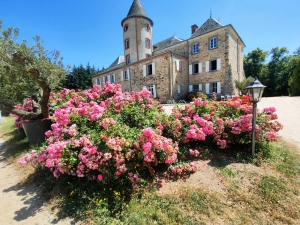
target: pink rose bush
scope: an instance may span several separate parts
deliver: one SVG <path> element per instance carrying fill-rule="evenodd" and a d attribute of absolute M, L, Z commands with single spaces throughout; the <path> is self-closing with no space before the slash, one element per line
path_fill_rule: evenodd
<path fill-rule="evenodd" d="M 160 103 L 153 99 L 150 92 L 145 89 L 140 92 L 122 93 L 121 86 L 107 83 L 104 87 L 95 86 L 91 89 L 80 92 L 65 89 L 58 93 L 52 93 L 50 103 L 54 122 L 51 130 L 46 132 L 47 141 L 40 149 L 36 149 L 19 160 L 20 165 L 26 165 L 30 163 L 35 166 L 41 166 L 52 171 L 53 175 L 58 178 L 63 175 L 75 176 L 80 178 L 85 177 L 103 182 L 109 182 L 116 179 L 128 179 L 135 188 L 144 178 L 140 176 L 146 173 L 153 175 L 158 164 L 166 167 L 177 162 L 178 143 L 169 138 L 162 136 L 162 132 L 169 123 L 169 117 L 163 113 Z"/>
<path fill-rule="evenodd" d="M 58 93 L 51 93 L 50 104 L 54 122 L 51 127 L 52 129 L 46 132 L 47 141 L 44 145 L 19 159 L 19 164 L 24 165 L 30 164 L 51 170 L 56 179 L 63 175 L 83 177 L 100 182 L 107 183 L 125 179 L 135 188 L 145 181 L 149 175 L 153 176 L 159 170 L 166 170 L 171 174 L 179 176 L 195 172 L 198 168 L 195 162 L 201 155 L 201 151 L 205 148 L 230 149 L 234 146 L 248 146 L 251 142 L 252 120 L 252 107 L 248 97 L 238 97 L 226 102 L 207 101 L 200 98 L 195 99 L 193 105 L 187 105 L 183 108 L 175 107 L 171 116 L 166 115 L 158 101 L 153 99 L 150 92 L 144 89 L 140 92 L 122 93 L 121 86 L 107 83 L 104 87 L 96 85 L 91 89 L 79 92 L 65 89 Z M 277 120 L 275 109 L 271 107 L 257 113 L 256 142 L 269 142 L 278 140 L 278 131 L 283 127 Z"/>
<path fill-rule="evenodd" d="M 194 100 L 194 105 L 186 105 L 184 109 L 178 107 L 173 109 L 172 115 L 176 120 L 171 126 L 170 135 L 178 138 L 179 146 L 184 145 L 188 147 L 202 146 L 208 146 L 213 145 L 221 149 L 230 148 L 234 146 L 242 145 L 246 146 L 251 143 L 252 121 L 252 106 L 247 95 L 241 97 L 237 97 L 229 101 L 206 101 L 200 98 Z M 278 140 L 278 131 L 282 129 L 282 125 L 278 122 L 274 107 L 264 109 L 262 112 L 257 111 L 256 136 L 256 142 L 269 142 Z"/>

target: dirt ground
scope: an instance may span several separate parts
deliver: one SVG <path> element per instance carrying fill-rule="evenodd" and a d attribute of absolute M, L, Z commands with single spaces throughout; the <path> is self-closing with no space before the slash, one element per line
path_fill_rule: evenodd
<path fill-rule="evenodd" d="M 22 225 L 40 225 L 57 224 L 61 225 L 74 224 L 79 224 L 71 219 L 59 219 L 47 206 L 40 193 L 40 188 L 32 184 L 23 186 L 22 182 L 28 175 L 28 169 L 17 166 L 8 162 L 5 156 L 4 151 L 5 143 L 0 138 L 0 197 L 1 201 L 0 208 L 0 224 L 7 225 L 21 224 Z M 264 98 L 258 104 L 259 109 L 274 106 L 277 110 L 279 121 L 283 123 L 284 128 L 279 134 L 284 138 L 294 143 L 300 147 L 300 136 L 298 130 L 300 126 L 299 111 L 300 113 L 300 97 L 277 97 L 275 98 Z M 216 174 L 214 167 L 214 163 L 210 161 L 199 161 L 198 164 L 199 171 L 191 175 L 187 180 L 183 181 L 165 183 L 160 190 L 161 194 L 175 192 L 179 187 L 186 186 L 198 186 L 223 193 L 225 189 L 222 178 Z M 263 169 L 252 165 L 248 165 L 233 163 L 229 167 L 240 170 L 248 170 L 255 171 L 259 173 L 264 173 Z M 172 106 L 165 106 L 166 112 L 171 113 Z"/>

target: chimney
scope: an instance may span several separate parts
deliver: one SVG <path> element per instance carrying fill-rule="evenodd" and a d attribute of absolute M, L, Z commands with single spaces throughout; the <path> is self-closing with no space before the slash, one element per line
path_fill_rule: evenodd
<path fill-rule="evenodd" d="M 191 26 L 192 34 L 193 34 L 198 30 L 198 26 L 195 24 Z"/>

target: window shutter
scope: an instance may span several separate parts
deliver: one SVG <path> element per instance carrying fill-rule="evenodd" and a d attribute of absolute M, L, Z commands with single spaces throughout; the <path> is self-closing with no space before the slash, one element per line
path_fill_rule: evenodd
<path fill-rule="evenodd" d="M 128 67 L 127 69 L 127 74 L 129 81 L 130 79 L 130 71 Z"/>
<path fill-rule="evenodd" d="M 221 68 L 221 58 L 218 58 L 217 61 L 217 70 L 220 70 Z"/>
<path fill-rule="evenodd" d="M 178 87 L 178 93 L 181 93 L 181 88 L 179 84 Z"/>
<path fill-rule="evenodd" d="M 217 82 L 217 93 L 220 94 L 221 92 L 221 82 Z"/>
<path fill-rule="evenodd" d="M 202 84 L 199 84 L 199 91 L 202 91 Z"/>
<path fill-rule="evenodd" d="M 124 80 L 123 75 L 123 71 L 121 71 L 121 75 L 120 78 L 121 76 L 121 81 L 123 81 Z"/>
<path fill-rule="evenodd" d="M 143 65 L 143 76 L 146 76 L 146 65 Z"/>
<path fill-rule="evenodd" d="M 153 62 L 152 65 L 152 74 L 156 74 L 155 66 L 155 62 Z"/>
<path fill-rule="evenodd" d="M 105 77 L 102 78 L 103 82 L 103 86 L 104 85 L 106 84 L 105 79 Z"/>
<path fill-rule="evenodd" d="M 190 75 L 193 74 L 192 67 L 191 63 L 189 66 L 189 73 Z"/>
<path fill-rule="evenodd" d="M 199 63 L 198 65 L 198 69 L 199 73 L 202 73 L 202 63 Z"/>
<path fill-rule="evenodd" d="M 206 72 L 209 72 L 209 63 L 211 62 L 207 61 L 206 62 Z"/>
<path fill-rule="evenodd" d="M 156 85 L 153 85 L 153 97 L 156 98 Z"/>
<path fill-rule="evenodd" d="M 180 61 L 176 60 L 175 63 L 176 61 L 176 68 L 178 72 L 180 69 Z"/>
<path fill-rule="evenodd" d="M 189 92 L 192 92 L 193 90 L 193 85 L 189 85 Z"/>
<path fill-rule="evenodd" d="M 107 75 L 107 79 L 110 84 L 111 82 L 110 75 Z"/>
<path fill-rule="evenodd" d="M 209 93 L 210 84 L 208 83 L 206 83 L 206 94 L 210 94 Z"/>

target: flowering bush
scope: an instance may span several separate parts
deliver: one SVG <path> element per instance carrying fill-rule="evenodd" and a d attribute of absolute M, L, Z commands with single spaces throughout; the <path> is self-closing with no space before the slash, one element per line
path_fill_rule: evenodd
<path fill-rule="evenodd" d="M 29 112 L 33 110 L 33 103 L 31 98 L 29 97 L 24 100 L 23 105 L 15 105 L 14 108 L 17 109 L 27 112 Z M 14 124 L 15 128 L 23 128 L 21 123 L 20 122 L 24 120 L 24 118 L 20 116 L 16 115 L 12 113 L 10 115 L 15 117 L 15 119 Z"/>
<path fill-rule="evenodd" d="M 152 98 L 151 93 L 145 89 L 140 92 L 122 93 L 120 85 L 115 85 L 107 83 L 102 89 L 100 86 L 95 86 L 91 89 L 81 92 L 77 92 L 65 89 L 57 94 L 52 93 L 51 97 L 52 101 L 50 105 L 52 106 L 54 123 L 51 131 L 46 132 L 47 139 L 47 143 L 39 149 L 21 158 L 18 162 L 22 165 L 26 165 L 29 161 L 34 165 L 40 165 L 50 169 L 56 178 L 63 174 L 80 177 L 87 177 L 93 180 L 98 180 L 106 183 L 110 180 L 127 177 L 135 188 L 140 181 L 140 175 L 148 172 L 153 175 L 158 165 L 169 165 L 174 163 L 177 158 L 178 144 L 172 140 L 161 135 L 164 128 L 168 123 L 168 117 L 163 111 L 160 104 Z"/>
<path fill-rule="evenodd" d="M 196 99 L 193 105 L 186 105 L 185 108 L 173 108 L 172 116 L 177 120 L 172 125 L 169 134 L 171 135 L 179 141 L 179 145 L 187 145 L 194 146 L 214 144 L 221 149 L 223 149 L 235 145 L 246 145 L 251 143 L 252 119 L 252 106 L 247 95 L 240 97 L 236 97 L 230 101 L 223 101 L 219 102 L 213 101 L 205 101 L 200 98 Z M 278 122 L 275 108 L 271 107 L 257 113 L 256 134 L 256 141 L 263 142 L 275 141 L 279 138 L 277 133 L 283 126 Z"/>
<path fill-rule="evenodd" d="M 193 105 L 187 105 L 183 108 L 175 107 L 171 116 L 165 115 L 160 104 L 152 98 L 151 93 L 145 89 L 140 92 L 122 93 L 121 86 L 107 83 L 104 87 L 96 86 L 91 89 L 80 92 L 65 89 L 56 94 L 52 93 L 50 102 L 54 123 L 51 130 L 46 133 L 47 141 L 40 149 L 36 149 L 18 160 L 21 165 L 31 164 L 49 168 L 57 178 L 64 174 L 79 177 L 86 177 L 90 179 L 108 183 L 119 179 L 128 179 L 134 188 L 148 175 L 154 175 L 158 168 L 169 169 L 170 174 L 179 175 L 195 172 L 198 168 L 193 161 L 199 157 L 202 147 L 214 145 L 221 149 L 228 148 L 234 145 L 246 145 L 251 142 L 252 120 L 252 107 L 247 96 L 235 99 L 226 102 L 206 101 L 200 98 L 195 99 Z M 269 108 L 257 113 L 256 139 L 260 142 L 277 140 L 277 132 L 283 127 L 276 119 L 275 108 Z"/>

